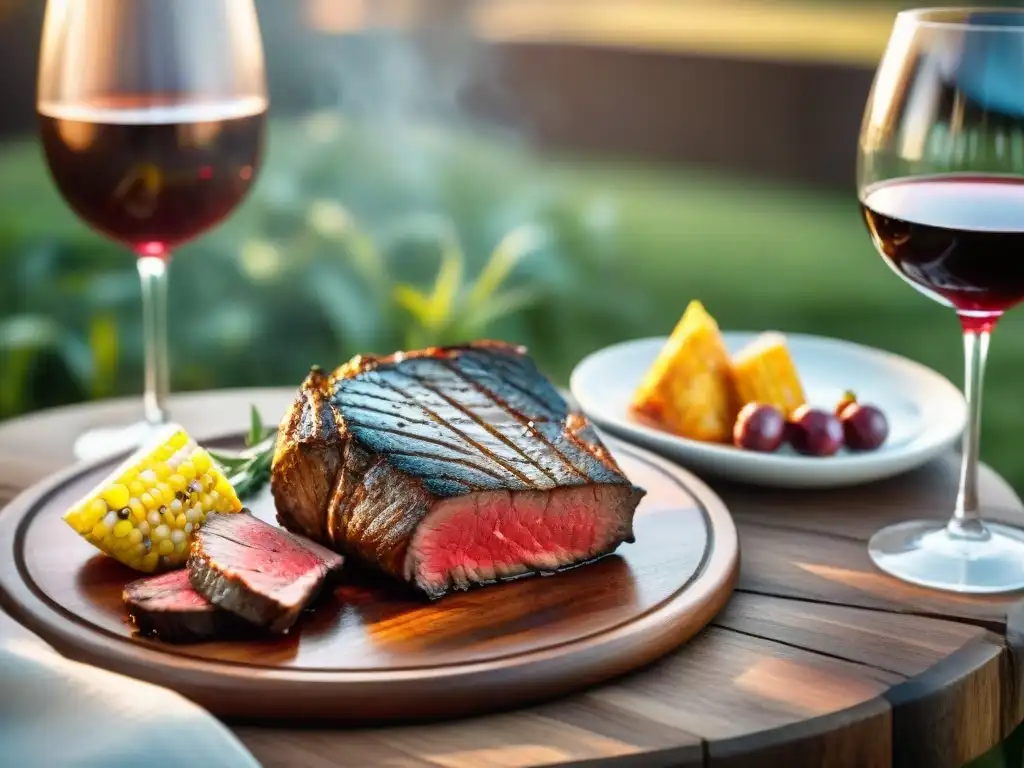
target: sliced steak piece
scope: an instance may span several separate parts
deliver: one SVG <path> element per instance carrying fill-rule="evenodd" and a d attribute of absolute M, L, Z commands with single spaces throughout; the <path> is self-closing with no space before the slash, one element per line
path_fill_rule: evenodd
<path fill-rule="evenodd" d="M 282 424 L 270 479 L 280 524 L 408 582 L 435 599 L 448 591 L 538 572 L 553 572 L 594 560 L 633 540 L 633 514 L 645 491 L 629 483 L 584 416 L 573 411 L 521 348 L 498 342 L 479 342 L 465 346 L 436 348 L 384 357 L 356 357 L 327 376 L 317 368 L 308 375 Z"/>
<path fill-rule="evenodd" d="M 291 628 L 304 608 L 315 598 L 328 576 L 342 567 L 343 558 L 330 550 L 267 523 L 245 512 L 234 515 L 211 515 L 199 530 L 193 543 L 188 565 L 190 583 L 197 592 L 216 606 L 252 623 L 279 633 Z"/>
<path fill-rule="evenodd" d="M 125 585 L 123 596 L 132 622 L 142 634 L 155 636 L 168 643 L 190 643 L 232 638 L 260 631 L 256 627 L 213 605 L 192 588 L 187 570 L 176 570 L 157 576 L 140 579 Z"/>

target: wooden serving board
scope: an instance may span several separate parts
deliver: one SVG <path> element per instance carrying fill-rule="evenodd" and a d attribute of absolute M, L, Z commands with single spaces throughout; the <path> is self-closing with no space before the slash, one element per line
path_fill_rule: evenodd
<path fill-rule="evenodd" d="M 684 470 L 638 449 L 608 438 L 607 443 L 629 479 L 649 491 L 637 510 L 634 542 L 594 563 L 548 577 L 532 577 L 451 595 L 433 603 L 388 579 L 351 570 L 334 593 L 324 595 L 287 636 L 279 638 L 173 646 L 134 635 L 120 598 L 124 584 L 140 575 L 101 555 L 60 519 L 65 509 L 97 483 L 118 459 L 73 467 L 23 493 L 0 517 L 0 600 L 4 608 L 66 656 L 173 689 L 222 717 L 360 723 L 457 716 L 499 709 L 556 696 L 628 672 L 673 650 L 703 628 L 728 600 L 739 566 L 737 531 L 722 501 L 703 483 Z M 249 505 L 255 514 L 272 522 L 276 513 L 268 491 Z M 210 443 L 222 447 L 241 447 L 240 436 Z"/>

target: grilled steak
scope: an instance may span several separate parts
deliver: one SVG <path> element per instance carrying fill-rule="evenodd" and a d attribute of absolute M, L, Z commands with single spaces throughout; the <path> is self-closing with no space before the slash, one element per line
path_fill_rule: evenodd
<path fill-rule="evenodd" d="M 340 555 L 264 522 L 244 512 L 232 515 L 210 515 L 195 537 L 188 563 L 189 580 L 194 589 L 214 605 L 248 621 L 276 632 L 285 632 L 294 624 L 301 612 L 314 598 L 330 573 L 340 569 L 343 559 Z"/>
<path fill-rule="evenodd" d="M 596 559 L 633 540 L 632 516 L 645 491 L 629 483 L 586 419 L 571 410 L 550 382 L 542 376 L 523 349 L 498 342 L 479 342 L 465 346 L 430 349 L 384 357 L 356 357 L 329 375 L 313 368 L 282 423 L 270 479 L 281 525 L 377 567 L 437 598 L 448 591 L 538 572 L 553 572 Z"/>
<path fill-rule="evenodd" d="M 122 596 L 128 607 L 131 620 L 142 634 L 154 635 L 167 643 L 190 643 L 236 636 L 255 629 L 252 625 L 225 611 L 218 609 L 193 589 L 186 570 L 177 570 L 157 576 L 136 580 L 126 585 Z"/>

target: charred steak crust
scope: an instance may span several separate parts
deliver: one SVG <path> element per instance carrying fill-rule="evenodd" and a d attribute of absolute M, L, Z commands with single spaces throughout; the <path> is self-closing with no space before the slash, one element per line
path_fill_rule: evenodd
<path fill-rule="evenodd" d="M 585 416 L 574 412 L 521 348 L 500 342 L 487 341 L 454 347 L 435 348 L 381 357 L 358 356 L 326 376 L 317 368 L 309 373 L 283 423 L 270 478 L 280 524 L 334 549 L 355 556 L 437 598 L 449 589 L 576 566 L 613 551 L 623 542 L 633 542 L 632 517 L 644 491 L 627 480 Z"/>
<path fill-rule="evenodd" d="M 124 588 L 123 599 L 127 606 L 129 617 L 140 634 L 154 636 L 165 642 L 183 644 L 238 637 L 259 632 L 257 628 L 228 612 L 219 609 L 196 592 L 191 586 L 187 571 L 178 570 L 130 582 Z"/>
<path fill-rule="evenodd" d="M 341 568 L 343 558 L 332 551 L 268 524 L 244 511 L 236 515 L 211 515 L 199 530 L 193 543 L 187 567 L 190 583 L 197 592 L 216 606 L 254 624 L 282 634 L 292 627 L 305 607 L 315 598 L 330 575 Z"/>

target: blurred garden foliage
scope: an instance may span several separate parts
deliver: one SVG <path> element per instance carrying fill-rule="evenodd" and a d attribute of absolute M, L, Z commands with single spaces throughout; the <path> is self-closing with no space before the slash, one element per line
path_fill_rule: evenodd
<path fill-rule="evenodd" d="M 421 126 L 359 125 L 329 113 L 273 124 L 266 166 L 251 198 L 226 225 L 177 253 L 171 271 L 170 321 L 174 387 L 178 390 L 260 385 L 296 386 L 311 364 L 333 366 L 354 354 L 491 336 L 527 344 L 543 368 L 561 384 L 584 354 L 618 340 L 668 332 L 691 297 L 701 298 L 725 328 L 797 331 L 841 337 L 895 351 L 934 367 L 960 385 L 962 362 L 954 315 L 904 286 L 876 256 L 861 222 L 853 192 L 842 194 L 791 188 L 695 170 L 656 169 L 582 159 L 541 157 L 502 137 Z M 34 141 L 9 144 L 0 156 L 0 262 L 0 419 L 47 406 L 141 391 L 139 283 L 129 254 L 85 229 L 65 207 L 50 183 Z M 1024 484 L 1024 460 L 1015 448 L 1024 420 L 1016 389 L 1024 368 L 1024 322 L 1011 314 L 994 338 L 985 412 L 984 456 L 1020 487 Z"/>

